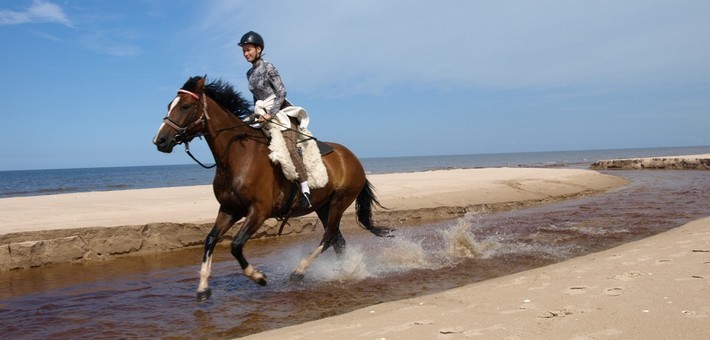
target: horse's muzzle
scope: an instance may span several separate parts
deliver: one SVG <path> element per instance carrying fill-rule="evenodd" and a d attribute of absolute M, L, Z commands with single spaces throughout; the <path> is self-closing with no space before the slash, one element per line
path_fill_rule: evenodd
<path fill-rule="evenodd" d="M 175 145 L 176 145 L 174 141 L 168 139 L 163 137 L 156 137 L 153 142 L 157 147 L 158 151 L 166 153 L 171 153 Z"/>

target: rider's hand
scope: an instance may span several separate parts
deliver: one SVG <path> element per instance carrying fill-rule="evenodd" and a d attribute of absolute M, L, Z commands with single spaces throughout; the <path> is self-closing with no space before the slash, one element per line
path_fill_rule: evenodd
<path fill-rule="evenodd" d="M 269 114 L 264 114 L 266 115 L 259 116 L 258 121 L 261 122 L 268 121 L 266 120 L 271 120 L 272 116 Z"/>

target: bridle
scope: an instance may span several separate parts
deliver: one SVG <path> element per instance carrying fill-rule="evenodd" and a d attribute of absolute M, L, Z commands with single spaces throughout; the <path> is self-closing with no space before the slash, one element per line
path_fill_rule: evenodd
<path fill-rule="evenodd" d="M 191 115 L 191 118 L 195 117 L 198 113 L 200 100 L 202 103 L 202 111 L 198 119 L 186 126 L 182 127 L 173 121 L 169 116 L 170 112 L 163 118 L 164 123 L 177 131 L 174 140 L 177 145 L 185 143 L 185 152 L 197 163 L 204 168 L 208 169 L 216 166 L 216 163 L 210 166 L 207 166 L 202 163 L 193 156 L 189 149 L 189 139 L 191 138 L 185 135 L 191 129 L 197 125 L 202 124 L 201 129 L 193 137 L 198 137 L 202 136 L 207 125 L 206 121 L 210 119 L 207 109 L 207 102 L 205 99 L 205 95 L 203 92 L 201 97 L 194 93 L 183 89 L 179 89 L 177 94 L 182 93 L 192 96 L 197 102 L 195 105 L 195 109 Z"/>
<path fill-rule="evenodd" d="M 170 111 L 168 114 L 163 120 L 165 124 L 171 127 L 177 131 L 175 138 L 176 145 L 177 144 L 187 143 L 189 138 L 185 134 L 191 129 L 197 125 L 202 124 L 202 127 L 196 135 L 203 135 L 206 127 L 206 120 L 210 119 L 207 109 L 207 102 L 204 97 L 206 95 L 203 93 L 201 98 L 193 92 L 181 89 L 177 92 L 191 95 L 197 102 L 194 110 L 190 118 L 194 118 L 198 113 L 200 100 L 202 103 L 202 111 L 198 119 L 184 127 L 180 126 L 169 117 Z"/>

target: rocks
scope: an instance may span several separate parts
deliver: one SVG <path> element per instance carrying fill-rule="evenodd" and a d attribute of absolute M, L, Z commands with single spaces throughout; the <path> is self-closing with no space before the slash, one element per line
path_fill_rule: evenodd
<path fill-rule="evenodd" d="M 710 159 L 709 155 L 700 155 L 696 156 L 683 156 L 673 157 L 651 158 L 620 159 L 612 160 L 601 160 L 593 163 L 590 168 L 599 170 L 604 169 L 681 169 L 704 170 L 710 170 Z"/>

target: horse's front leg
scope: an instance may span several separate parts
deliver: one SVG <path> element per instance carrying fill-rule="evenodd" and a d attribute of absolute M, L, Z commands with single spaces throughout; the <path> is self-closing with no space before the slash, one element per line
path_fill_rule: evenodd
<path fill-rule="evenodd" d="M 244 256 L 243 251 L 245 244 L 263 223 L 266 219 L 265 214 L 258 212 L 257 209 L 252 208 L 246 218 L 234 240 L 231 245 L 231 249 L 232 255 L 236 258 L 240 265 L 245 276 L 246 276 L 258 284 L 264 286 L 267 284 L 266 277 L 263 273 L 256 269 L 250 264 L 248 262 Z"/>
<path fill-rule="evenodd" d="M 211 265 L 215 246 L 221 238 L 239 218 L 220 209 L 214 225 L 211 231 L 205 240 L 204 247 L 204 251 L 200 273 L 200 279 L 197 291 L 197 297 L 199 301 L 203 301 L 209 299 L 211 295 L 211 290 L 208 284 L 208 280 L 211 273 Z"/>

